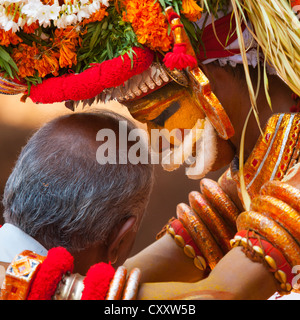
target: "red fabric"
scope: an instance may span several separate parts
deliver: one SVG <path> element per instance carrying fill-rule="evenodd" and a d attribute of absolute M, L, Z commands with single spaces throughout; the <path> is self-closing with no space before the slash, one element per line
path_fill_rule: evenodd
<path fill-rule="evenodd" d="M 189 67 L 193 68 L 198 65 L 197 64 L 197 60 L 192 56 L 188 54 L 186 54 L 186 49 L 187 45 L 184 43 L 178 43 L 174 45 L 173 52 L 168 52 L 165 56 L 164 60 L 162 61 L 165 63 L 166 67 L 172 70 L 175 68 L 180 70 Z"/>
<path fill-rule="evenodd" d="M 99 263 L 92 266 L 88 271 L 84 280 L 84 291 L 83 289 L 81 300 L 105 300 L 107 292 L 108 292 L 110 283 L 114 276 L 115 272 L 114 268 L 109 264 L 103 263 Z"/>
<path fill-rule="evenodd" d="M 45 80 L 36 86 L 32 86 L 29 97 L 36 103 L 49 103 L 60 102 L 70 100 L 74 100 L 74 101 L 91 99 L 103 91 L 105 88 L 116 87 L 123 84 L 127 80 L 135 75 L 139 74 L 149 68 L 153 60 L 154 55 L 150 49 L 144 49 L 136 47 L 138 48 L 134 48 L 135 54 L 133 54 L 133 65 L 128 55 L 120 56 L 116 58 L 92 65 L 90 68 L 78 74 L 68 74 L 63 76 L 50 78 Z"/>
<path fill-rule="evenodd" d="M 275 261 L 277 266 L 277 270 L 281 270 L 285 272 L 287 276 L 287 282 L 291 284 L 292 284 L 292 280 L 295 275 L 292 273 L 292 269 L 291 267 L 281 252 L 276 248 L 269 242 L 263 239 L 261 239 L 261 243 L 265 254 L 271 256 Z M 253 246 L 258 245 L 256 246 L 260 246 L 260 242 L 255 237 L 252 231 L 248 233 L 248 238 L 251 242 Z M 247 237 L 247 232 L 246 230 L 242 230 L 235 234 L 245 238 Z"/>
<path fill-rule="evenodd" d="M 40 268 L 32 284 L 27 300 L 50 300 L 54 294 L 58 284 L 62 278 L 63 274 L 67 272 L 72 272 L 73 268 L 73 262 L 74 260 L 70 253 L 65 249 L 61 247 L 49 249 L 47 257 L 40 267 Z"/>
<path fill-rule="evenodd" d="M 300 0 L 291 0 L 291 6 L 292 8 L 297 5 L 299 5 L 300 7 Z"/>
<path fill-rule="evenodd" d="M 202 38 L 202 42 L 205 48 L 205 50 L 200 44 L 199 49 L 199 54 L 198 52 L 197 57 L 201 62 L 207 59 L 227 57 L 240 53 L 240 50 L 230 50 L 224 49 L 229 45 L 237 39 L 237 35 L 235 31 L 236 25 L 235 21 L 231 13 L 215 21 L 214 24 L 216 32 L 214 32 L 213 25 L 211 24 L 205 27 L 203 33 Z M 243 32 L 246 27 L 243 23 L 242 28 Z"/>

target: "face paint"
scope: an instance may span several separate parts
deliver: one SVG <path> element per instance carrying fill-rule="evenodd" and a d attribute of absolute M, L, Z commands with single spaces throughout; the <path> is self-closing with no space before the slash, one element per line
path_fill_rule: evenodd
<path fill-rule="evenodd" d="M 209 82 L 199 67 L 187 72 L 177 70 L 171 71 L 161 66 L 167 73 L 170 81 L 148 94 L 139 98 L 122 102 L 128 109 L 133 117 L 142 123 L 146 123 L 151 142 L 151 146 L 157 151 L 162 154 L 162 164 L 165 170 L 171 171 L 177 169 L 185 162 L 189 167 L 186 172 L 189 177 L 197 180 L 209 172 L 216 158 L 217 152 L 217 135 L 226 141 L 235 133 L 229 119 L 217 98 L 211 91 Z M 170 151 L 164 154 L 165 146 L 171 146 Z M 159 130 L 161 134 L 157 135 L 153 134 L 153 130 Z M 153 141 L 153 137 L 158 140 L 160 141 Z"/>

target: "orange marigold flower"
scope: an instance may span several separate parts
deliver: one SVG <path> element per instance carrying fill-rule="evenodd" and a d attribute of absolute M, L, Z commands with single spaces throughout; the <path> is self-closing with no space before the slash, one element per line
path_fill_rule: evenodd
<path fill-rule="evenodd" d="M 67 67 L 71 68 L 72 66 L 77 64 L 77 47 L 81 45 L 82 40 L 79 33 L 75 27 L 70 26 L 64 29 L 56 29 L 54 39 L 54 47 L 58 49 L 59 53 L 59 66 L 62 68 Z"/>
<path fill-rule="evenodd" d="M 12 58 L 15 62 L 16 63 L 19 70 L 19 75 L 23 78 L 34 75 L 36 71 L 35 68 L 35 61 L 36 57 L 39 53 L 37 48 L 34 43 L 33 46 L 29 46 L 23 43 L 18 45 L 18 47 L 13 49 Z"/>
<path fill-rule="evenodd" d="M 145 44 L 153 50 L 158 50 L 167 51 L 170 49 L 172 42 L 172 37 L 168 33 L 168 25 L 167 20 L 158 1 L 148 0 L 128 0 L 124 2 L 125 7 L 125 11 L 123 11 L 123 17 L 124 21 L 130 22 L 137 36 L 138 41 L 142 44 Z"/>
<path fill-rule="evenodd" d="M 8 47 L 10 45 L 16 45 L 21 42 L 22 42 L 22 39 L 20 38 L 14 33 L 10 30 L 9 31 L 5 31 L 2 29 L 0 29 L 0 45 Z"/>
<path fill-rule="evenodd" d="M 72 66 L 77 64 L 77 56 L 76 51 L 74 48 L 67 45 L 62 45 L 60 49 L 59 64 L 61 68 L 67 67 L 71 68 Z"/>
<path fill-rule="evenodd" d="M 45 5 L 50 5 L 50 6 L 54 4 L 54 0 L 41 0 L 41 2 Z M 64 1 L 59 1 L 59 5 L 60 5 L 64 4 Z"/>
<path fill-rule="evenodd" d="M 106 16 L 108 16 L 108 12 L 106 12 L 106 9 L 107 7 L 101 4 L 101 6 L 99 10 L 92 14 L 90 18 L 86 19 L 83 20 L 81 24 L 84 26 L 89 23 L 98 21 L 99 22 Z"/>
<path fill-rule="evenodd" d="M 38 72 L 40 77 L 42 77 L 42 78 L 51 73 L 55 76 L 58 76 L 59 65 L 57 57 L 57 54 L 51 50 L 50 50 L 45 47 L 44 46 L 44 51 L 39 55 L 35 61 L 35 68 Z"/>
<path fill-rule="evenodd" d="M 31 34 L 35 32 L 35 30 L 39 28 L 39 24 L 37 20 L 36 22 L 32 23 L 29 27 L 27 23 L 23 26 L 23 31 L 28 34 Z"/>
<path fill-rule="evenodd" d="M 193 0 L 183 0 L 182 3 L 182 10 L 181 12 L 191 21 L 196 21 L 201 18 L 201 16 L 203 9 Z"/>

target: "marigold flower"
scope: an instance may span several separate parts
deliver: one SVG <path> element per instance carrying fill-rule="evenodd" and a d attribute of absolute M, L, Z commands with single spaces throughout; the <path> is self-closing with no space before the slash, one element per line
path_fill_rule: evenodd
<path fill-rule="evenodd" d="M 79 33 L 75 27 L 71 26 L 64 29 L 56 29 L 55 32 L 54 43 L 53 47 L 58 48 L 59 52 L 59 66 L 62 68 L 67 67 L 71 68 L 72 66 L 77 64 L 77 46 L 81 46 L 81 38 Z"/>
<path fill-rule="evenodd" d="M 29 46 L 23 43 L 22 43 L 18 45 L 18 47 L 13 49 L 12 58 L 15 62 L 16 63 L 19 70 L 19 75 L 23 78 L 34 75 L 36 71 L 35 68 L 35 61 L 36 57 L 39 53 L 37 48 L 33 42 L 33 46 Z"/>
<path fill-rule="evenodd" d="M 128 0 L 124 2 L 125 8 L 123 12 L 123 17 L 124 21 L 130 22 L 137 36 L 138 41 L 142 44 L 145 44 L 153 50 L 158 50 L 167 51 L 170 49 L 172 42 L 172 37 L 168 33 L 168 24 L 165 16 L 162 12 L 161 6 L 158 1 L 148 0 Z"/>
<path fill-rule="evenodd" d="M 57 57 L 57 54 L 51 50 L 50 50 L 45 47 L 42 49 L 44 49 L 43 53 L 40 54 L 35 61 L 35 68 L 38 72 L 40 77 L 42 77 L 42 78 L 51 73 L 55 76 L 58 76 L 59 65 Z"/>
<path fill-rule="evenodd" d="M 16 45 L 21 42 L 22 42 L 22 39 L 18 37 L 15 33 L 12 32 L 12 30 L 6 31 L 4 29 L 0 29 L 0 45 L 8 47 L 10 45 Z"/>
<path fill-rule="evenodd" d="M 35 30 L 39 28 L 39 24 L 38 21 L 35 22 L 29 25 L 26 22 L 25 25 L 23 27 L 23 31 L 28 34 L 31 34 L 35 32 Z"/>
<path fill-rule="evenodd" d="M 195 0 L 183 0 L 182 3 L 182 10 L 181 12 L 191 21 L 196 21 L 201 18 L 201 16 L 203 9 L 197 4 Z"/>

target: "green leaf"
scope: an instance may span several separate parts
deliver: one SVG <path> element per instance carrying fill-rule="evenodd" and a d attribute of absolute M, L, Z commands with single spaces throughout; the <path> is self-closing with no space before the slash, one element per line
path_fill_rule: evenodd
<path fill-rule="evenodd" d="M 109 59 L 112 59 L 113 57 L 112 49 L 109 40 L 107 43 L 107 51 Z"/>
<path fill-rule="evenodd" d="M 9 74 L 9 76 L 13 78 L 14 76 L 12 69 L 17 73 L 18 72 L 18 68 L 16 64 L 12 58 L 11 57 L 9 53 L 1 46 L 0 47 L 0 59 L 1 59 L 3 63 L 3 67 L 5 71 Z"/>
<path fill-rule="evenodd" d="M 91 39 L 89 46 L 91 50 L 92 50 L 95 45 L 96 41 L 98 40 L 98 36 L 99 36 L 102 30 L 102 27 L 100 23 L 99 23 L 92 36 Z"/>
<path fill-rule="evenodd" d="M 159 0 L 159 2 L 164 9 L 166 8 L 166 4 L 164 0 Z"/>

